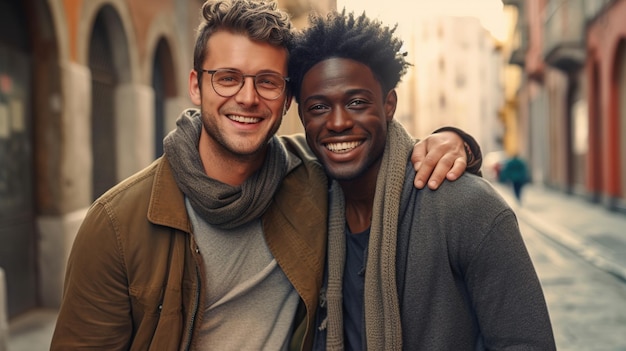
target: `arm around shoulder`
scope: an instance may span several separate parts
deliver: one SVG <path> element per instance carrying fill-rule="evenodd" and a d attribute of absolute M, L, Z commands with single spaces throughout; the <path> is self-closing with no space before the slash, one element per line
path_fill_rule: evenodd
<path fill-rule="evenodd" d="M 466 171 L 470 173 L 482 176 L 481 168 L 482 164 L 482 154 L 480 146 L 476 140 L 469 134 L 458 128 L 450 126 L 446 126 L 438 129 L 432 133 L 436 133 L 446 131 L 454 132 L 462 138 L 464 142 L 466 151 L 467 161 L 467 166 Z"/>

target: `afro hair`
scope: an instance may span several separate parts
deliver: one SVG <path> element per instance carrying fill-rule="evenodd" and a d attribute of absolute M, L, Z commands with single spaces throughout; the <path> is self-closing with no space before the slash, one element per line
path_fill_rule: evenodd
<path fill-rule="evenodd" d="M 320 16 L 310 16 L 310 26 L 296 35 L 295 44 L 290 53 L 289 66 L 290 86 L 296 101 L 300 102 L 300 94 L 303 77 L 315 64 L 330 58 L 343 58 L 355 60 L 369 67 L 381 85 L 383 92 L 387 92 L 395 88 L 410 64 L 406 60 L 406 54 L 401 51 L 403 42 L 394 35 L 398 25 L 391 27 L 385 26 L 379 21 L 368 18 L 365 13 L 357 17 L 351 12 L 347 14 L 345 9 L 340 13 L 332 10 L 326 17 Z"/>

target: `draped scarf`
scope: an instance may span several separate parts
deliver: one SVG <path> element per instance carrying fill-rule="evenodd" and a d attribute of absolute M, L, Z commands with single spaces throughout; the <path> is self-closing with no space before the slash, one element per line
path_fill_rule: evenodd
<path fill-rule="evenodd" d="M 206 221 L 210 224 L 223 229 L 232 229 L 249 222 L 260 217 L 269 206 L 275 193 L 286 174 L 301 162 L 298 158 L 290 156 L 282 143 L 274 136 L 268 141 L 268 149 L 263 166 L 242 184 L 238 186 L 232 186 L 211 178 L 206 175 L 198 150 L 200 135 L 202 129 L 201 112 L 196 109 L 186 109 L 176 122 L 177 128 L 168 134 L 164 140 L 164 152 L 172 167 L 174 177 L 177 184 L 181 190 L 190 201 L 192 207 Z"/>
<path fill-rule="evenodd" d="M 402 350 L 402 336 L 395 267 L 398 220 L 401 194 L 405 178 L 405 171 L 409 156 L 414 144 L 411 138 L 400 124 L 392 120 L 388 125 L 388 132 L 386 144 L 377 179 L 367 255 L 364 304 L 366 347 L 370 350 Z M 343 350 L 343 326 L 342 293 L 343 271 L 345 260 L 345 206 L 343 194 L 337 182 L 333 181 L 331 185 L 329 209 L 328 274 L 327 296 L 328 309 L 326 350 Z"/>

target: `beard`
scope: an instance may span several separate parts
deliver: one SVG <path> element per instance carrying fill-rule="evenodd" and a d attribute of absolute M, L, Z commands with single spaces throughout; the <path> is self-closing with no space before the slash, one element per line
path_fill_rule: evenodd
<path fill-rule="evenodd" d="M 201 112 L 203 128 L 214 145 L 214 151 L 243 161 L 257 158 L 265 153 L 269 140 L 273 137 L 280 127 L 281 119 L 268 130 L 266 134 L 256 133 L 248 135 L 238 135 L 231 133 L 225 131 L 223 126 L 216 122 L 220 118 L 225 118 L 220 116 L 216 116 L 209 112 L 203 110 Z"/>

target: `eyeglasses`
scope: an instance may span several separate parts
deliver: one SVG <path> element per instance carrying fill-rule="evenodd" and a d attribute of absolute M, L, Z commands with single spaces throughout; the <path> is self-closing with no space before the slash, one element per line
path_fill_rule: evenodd
<path fill-rule="evenodd" d="M 277 73 L 272 72 L 262 73 L 256 75 L 244 74 L 240 71 L 229 69 L 208 70 L 202 69 L 199 71 L 208 73 L 212 75 L 211 80 L 212 87 L 217 94 L 223 97 L 230 97 L 236 95 L 244 85 L 246 77 L 252 77 L 256 92 L 263 98 L 269 100 L 276 100 L 285 92 L 287 83 L 290 77 L 284 77 Z"/>

